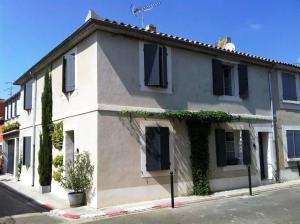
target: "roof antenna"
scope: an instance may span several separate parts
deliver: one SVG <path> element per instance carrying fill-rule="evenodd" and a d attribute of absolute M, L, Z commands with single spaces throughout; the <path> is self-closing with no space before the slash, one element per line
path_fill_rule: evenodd
<path fill-rule="evenodd" d="M 161 4 L 160 0 L 159 2 L 151 3 L 145 5 L 141 7 L 135 7 L 132 3 L 130 7 L 131 13 L 135 16 L 137 16 L 138 13 L 142 13 L 141 14 L 142 19 L 141 17 L 142 28 L 144 28 L 144 12 L 149 11 L 156 7 L 157 7 Z"/>

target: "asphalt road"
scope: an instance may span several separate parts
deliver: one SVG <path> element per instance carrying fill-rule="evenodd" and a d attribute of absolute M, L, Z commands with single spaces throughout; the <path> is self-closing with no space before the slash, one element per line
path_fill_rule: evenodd
<path fill-rule="evenodd" d="M 21 196 L 12 190 L 6 187 L 0 182 L 0 224 L 16 224 L 20 223 L 25 224 L 41 223 L 46 224 L 59 223 L 57 219 L 44 215 L 42 212 L 48 211 L 37 204 L 28 199 Z"/>
<path fill-rule="evenodd" d="M 201 203 L 196 203 L 175 209 L 164 209 L 148 212 L 129 215 L 95 221 L 89 223 L 106 224 L 179 224 L 215 224 L 219 223 L 224 224 L 234 223 L 245 224 L 300 224 L 300 187 L 291 187 L 293 188 L 264 193 L 250 197 L 248 196 L 224 199 L 220 200 Z"/>

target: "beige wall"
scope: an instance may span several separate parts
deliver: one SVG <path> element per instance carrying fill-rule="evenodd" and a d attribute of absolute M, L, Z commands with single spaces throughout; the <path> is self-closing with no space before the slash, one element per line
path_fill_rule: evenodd
<path fill-rule="evenodd" d="M 98 40 L 99 44 L 98 53 L 99 80 L 98 103 L 104 104 L 159 108 L 181 110 L 221 110 L 232 113 L 239 114 L 247 114 L 271 116 L 268 83 L 268 70 L 262 67 L 251 65 L 248 66 L 249 78 L 249 98 L 238 102 L 228 101 L 222 100 L 213 95 L 212 86 L 212 56 L 202 54 L 177 48 L 171 48 L 171 66 L 172 72 L 173 94 L 141 91 L 139 84 L 139 40 L 118 35 L 114 35 L 98 31 Z"/>
<path fill-rule="evenodd" d="M 97 135 L 98 131 L 97 122 L 97 68 L 97 35 L 95 33 L 79 43 L 75 48 L 76 49 L 75 90 L 71 96 L 66 96 L 62 91 L 62 57 L 57 58 L 50 66 L 50 71 L 52 79 L 53 105 L 53 121 L 63 121 L 64 127 L 64 132 L 68 130 L 74 130 L 75 151 L 77 148 L 81 151 L 88 151 L 91 155 L 92 162 L 97 170 Z M 35 187 L 39 188 L 39 181 L 37 169 L 38 165 L 39 135 L 41 132 L 41 96 L 43 91 L 44 81 L 44 71 L 40 71 L 36 81 L 37 89 L 36 108 L 34 102 L 35 82 L 32 89 L 33 97 L 32 109 L 28 111 L 23 110 L 24 96 L 24 89 L 21 90 L 20 103 L 19 109 L 20 113 L 19 121 L 21 125 L 20 130 L 20 144 L 19 151 L 22 152 L 23 146 L 23 136 L 32 136 L 32 150 L 33 148 L 33 114 L 36 109 L 36 136 L 35 146 L 36 144 L 35 163 L 36 172 L 35 181 Z M 29 167 L 22 167 L 21 181 L 30 186 L 32 182 L 32 165 Z M 93 180 L 93 188 L 89 198 L 91 207 L 97 207 L 97 194 L 96 189 L 97 181 L 97 174 L 95 170 Z M 53 179 L 52 193 L 63 198 L 68 198 L 66 193 Z M 53 148 L 53 155 L 62 154 L 65 156 L 65 149 L 64 146 L 61 152 Z M 31 155 L 31 162 L 33 161 Z"/>

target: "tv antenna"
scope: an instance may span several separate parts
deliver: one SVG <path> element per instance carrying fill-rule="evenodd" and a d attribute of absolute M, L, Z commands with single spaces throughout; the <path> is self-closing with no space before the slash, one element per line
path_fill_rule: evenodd
<path fill-rule="evenodd" d="M 130 9 L 132 14 L 135 16 L 140 13 L 141 15 L 142 21 L 141 21 L 143 29 L 144 27 L 144 12 L 149 11 L 156 7 L 157 7 L 161 4 L 160 0 L 159 2 L 151 3 L 145 5 L 141 7 L 136 7 L 132 4 L 131 3 Z"/>
<path fill-rule="evenodd" d="M 7 92 L 8 92 L 9 97 L 11 97 L 13 93 L 13 86 L 14 88 L 13 83 L 15 81 L 8 81 L 10 82 L 5 82 L 6 86 L 7 85 L 9 86 L 5 89 L 3 90 Z"/>

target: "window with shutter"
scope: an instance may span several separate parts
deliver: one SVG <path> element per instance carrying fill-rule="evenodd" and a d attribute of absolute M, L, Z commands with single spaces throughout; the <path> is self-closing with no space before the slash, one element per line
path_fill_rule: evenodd
<path fill-rule="evenodd" d="M 75 53 L 73 52 L 74 53 L 69 53 L 64 56 L 63 59 L 63 67 L 62 84 L 62 90 L 64 93 L 68 93 L 74 91 L 75 89 Z"/>
<path fill-rule="evenodd" d="M 160 46 L 156 44 L 144 44 L 144 85 L 150 87 L 157 87 L 166 88 L 168 87 L 167 72 L 167 48 L 164 46 Z"/>
<path fill-rule="evenodd" d="M 27 83 L 25 83 L 24 88 L 24 108 L 25 110 L 29 110 L 32 109 L 32 83 L 34 82 L 30 81 L 27 81 Z"/>
<path fill-rule="evenodd" d="M 248 87 L 248 69 L 247 65 L 243 64 L 239 64 L 238 67 L 239 86 L 239 95 L 242 99 L 246 99 L 247 98 L 249 94 Z"/>
<path fill-rule="evenodd" d="M 300 130 L 287 130 L 286 132 L 287 140 L 287 144 L 288 158 L 291 159 L 300 158 Z"/>
<path fill-rule="evenodd" d="M 281 80 L 282 78 L 282 96 L 284 100 L 288 100 L 297 101 L 297 92 L 296 77 L 294 74 L 282 73 Z"/>
<path fill-rule="evenodd" d="M 146 167 L 147 171 L 153 171 L 166 170 L 170 169 L 169 143 L 169 128 L 165 127 L 146 127 L 146 133 L 145 131 L 146 139 Z"/>
<path fill-rule="evenodd" d="M 214 59 L 212 61 L 212 65 L 213 83 L 213 94 L 216 95 L 224 95 L 224 78 L 223 73 L 222 62 L 220 60 Z"/>
<path fill-rule="evenodd" d="M 30 166 L 31 160 L 31 137 L 23 137 L 23 165 Z"/>

